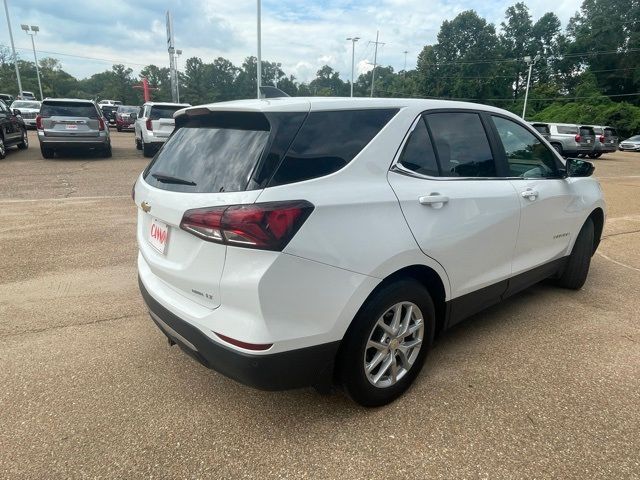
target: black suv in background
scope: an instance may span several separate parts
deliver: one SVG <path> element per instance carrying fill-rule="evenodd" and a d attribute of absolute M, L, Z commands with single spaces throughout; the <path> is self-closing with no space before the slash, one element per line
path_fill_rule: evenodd
<path fill-rule="evenodd" d="M 119 105 L 104 105 L 99 105 L 104 117 L 108 122 L 109 126 L 116 126 L 116 113 Z"/>
<path fill-rule="evenodd" d="M 22 118 L 14 113 L 10 108 L 6 106 L 4 102 L 0 101 L 0 160 L 6 157 L 7 148 L 11 146 L 17 145 L 19 149 L 24 149 L 28 148 L 28 139 L 26 127 Z"/>

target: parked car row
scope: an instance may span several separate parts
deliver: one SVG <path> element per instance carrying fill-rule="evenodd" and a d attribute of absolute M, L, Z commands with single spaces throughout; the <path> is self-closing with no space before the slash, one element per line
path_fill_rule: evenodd
<path fill-rule="evenodd" d="M 531 122 L 532 126 L 546 138 L 556 151 L 565 157 L 578 156 L 594 158 L 599 158 L 602 154 L 618 150 L 618 134 L 614 128 L 607 126 L 585 125 L 558 123 Z"/>

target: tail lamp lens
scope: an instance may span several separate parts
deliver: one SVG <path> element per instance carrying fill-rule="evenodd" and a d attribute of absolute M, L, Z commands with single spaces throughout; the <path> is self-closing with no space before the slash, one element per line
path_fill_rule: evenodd
<path fill-rule="evenodd" d="M 43 130 L 42 117 L 39 113 L 36 117 L 36 128 L 39 130 Z"/>
<path fill-rule="evenodd" d="M 580 134 L 576 134 L 575 136 L 575 140 L 576 142 L 580 142 L 581 141 L 581 137 Z"/>
<path fill-rule="evenodd" d="M 242 247 L 278 251 L 283 250 L 312 212 L 315 206 L 304 200 L 271 202 L 243 205 L 237 205 L 195 209 L 186 211 L 181 222 L 180 228 L 207 241 Z"/>
<path fill-rule="evenodd" d="M 148 131 L 152 131 L 153 129 L 152 122 L 150 118 L 147 118 L 146 123 L 146 128 Z"/>
<path fill-rule="evenodd" d="M 103 119 L 102 118 L 98 118 L 99 126 L 99 130 L 101 131 L 105 130 L 105 124 Z"/>
<path fill-rule="evenodd" d="M 605 143 L 605 139 L 604 135 L 601 135 L 599 138 L 599 142 L 601 143 Z"/>

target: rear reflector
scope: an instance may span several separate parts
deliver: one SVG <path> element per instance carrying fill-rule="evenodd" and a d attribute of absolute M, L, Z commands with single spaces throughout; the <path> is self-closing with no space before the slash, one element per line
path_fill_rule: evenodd
<path fill-rule="evenodd" d="M 186 211 L 181 221 L 180 228 L 207 241 L 243 247 L 277 251 L 282 251 L 309 216 L 315 207 L 304 199 L 294 201 L 272 202 L 193 209 Z"/>
<path fill-rule="evenodd" d="M 245 342 L 231 338 L 216 332 L 214 332 L 219 338 L 226 342 L 235 346 L 249 350 L 258 351 L 266 350 L 270 348 L 273 344 L 254 344 Z"/>

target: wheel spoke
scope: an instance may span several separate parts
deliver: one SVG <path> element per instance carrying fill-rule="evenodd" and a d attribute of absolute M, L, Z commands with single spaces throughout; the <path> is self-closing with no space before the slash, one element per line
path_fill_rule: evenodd
<path fill-rule="evenodd" d="M 379 342 L 373 340 L 369 340 L 367 344 L 366 348 L 374 348 L 380 351 L 386 351 L 388 350 L 388 346 Z"/>
<path fill-rule="evenodd" d="M 422 320 L 420 319 L 421 320 L 416 320 L 416 323 L 405 331 L 402 335 L 402 339 L 412 335 L 420 329 L 422 325 Z"/>
<path fill-rule="evenodd" d="M 369 374 L 376 366 L 380 364 L 380 363 L 386 356 L 387 355 L 383 352 L 377 352 L 373 359 L 366 366 L 366 373 Z"/>
<path fill-rule="evenodd" d="M 378 372 L 374 377 L 373 380 L 374 384 L 379 382 L 380 380 L 385 374 L 389 369 L 393 361 L 393 355 L 389 354 L 388 354 L 385 359 L 384 363 L 381 366 Z"/>
<path fill-rule="evenodd" d="M 378 320 L 377 325 L 388 335 L 394 335 L 394 333 L 393 329 L 389 325 L 384 322 L 384 317 L 382 317 Z"/>
<path fill-rule="evenodd" d="M 403 342 L 399 348 L 403 348 L 408 350 L 414 348 L 418 346 L 422 343 L 422 339 L 414 339 L 414 340 Z"/>
<path fill-rule="evenodd" d="M 409 358 L 408 351 L 409 349 L 403 346 L 399 346 L 397 350 L 403 368 L 408 371 L 411 367 L 412 364 L 409 362 Z"/>
<path fill-rule="evenodd" d="M 394 313 L 393 318 L 391 324 L 391 328 L 392 330 L 395 335 L 398 331 L 400 324 L 401 320 L 402 304 L 397 304 L 394 308 Z"/>
<path fill-rule="evenodd" d="M 405 315 L 403 317 L 401 324 L 400 335 L 402 336 L 408 329 L 411 322 L 412 317 L 413 313 L 413 305 L 409 305 L 406 309 Z"/>

